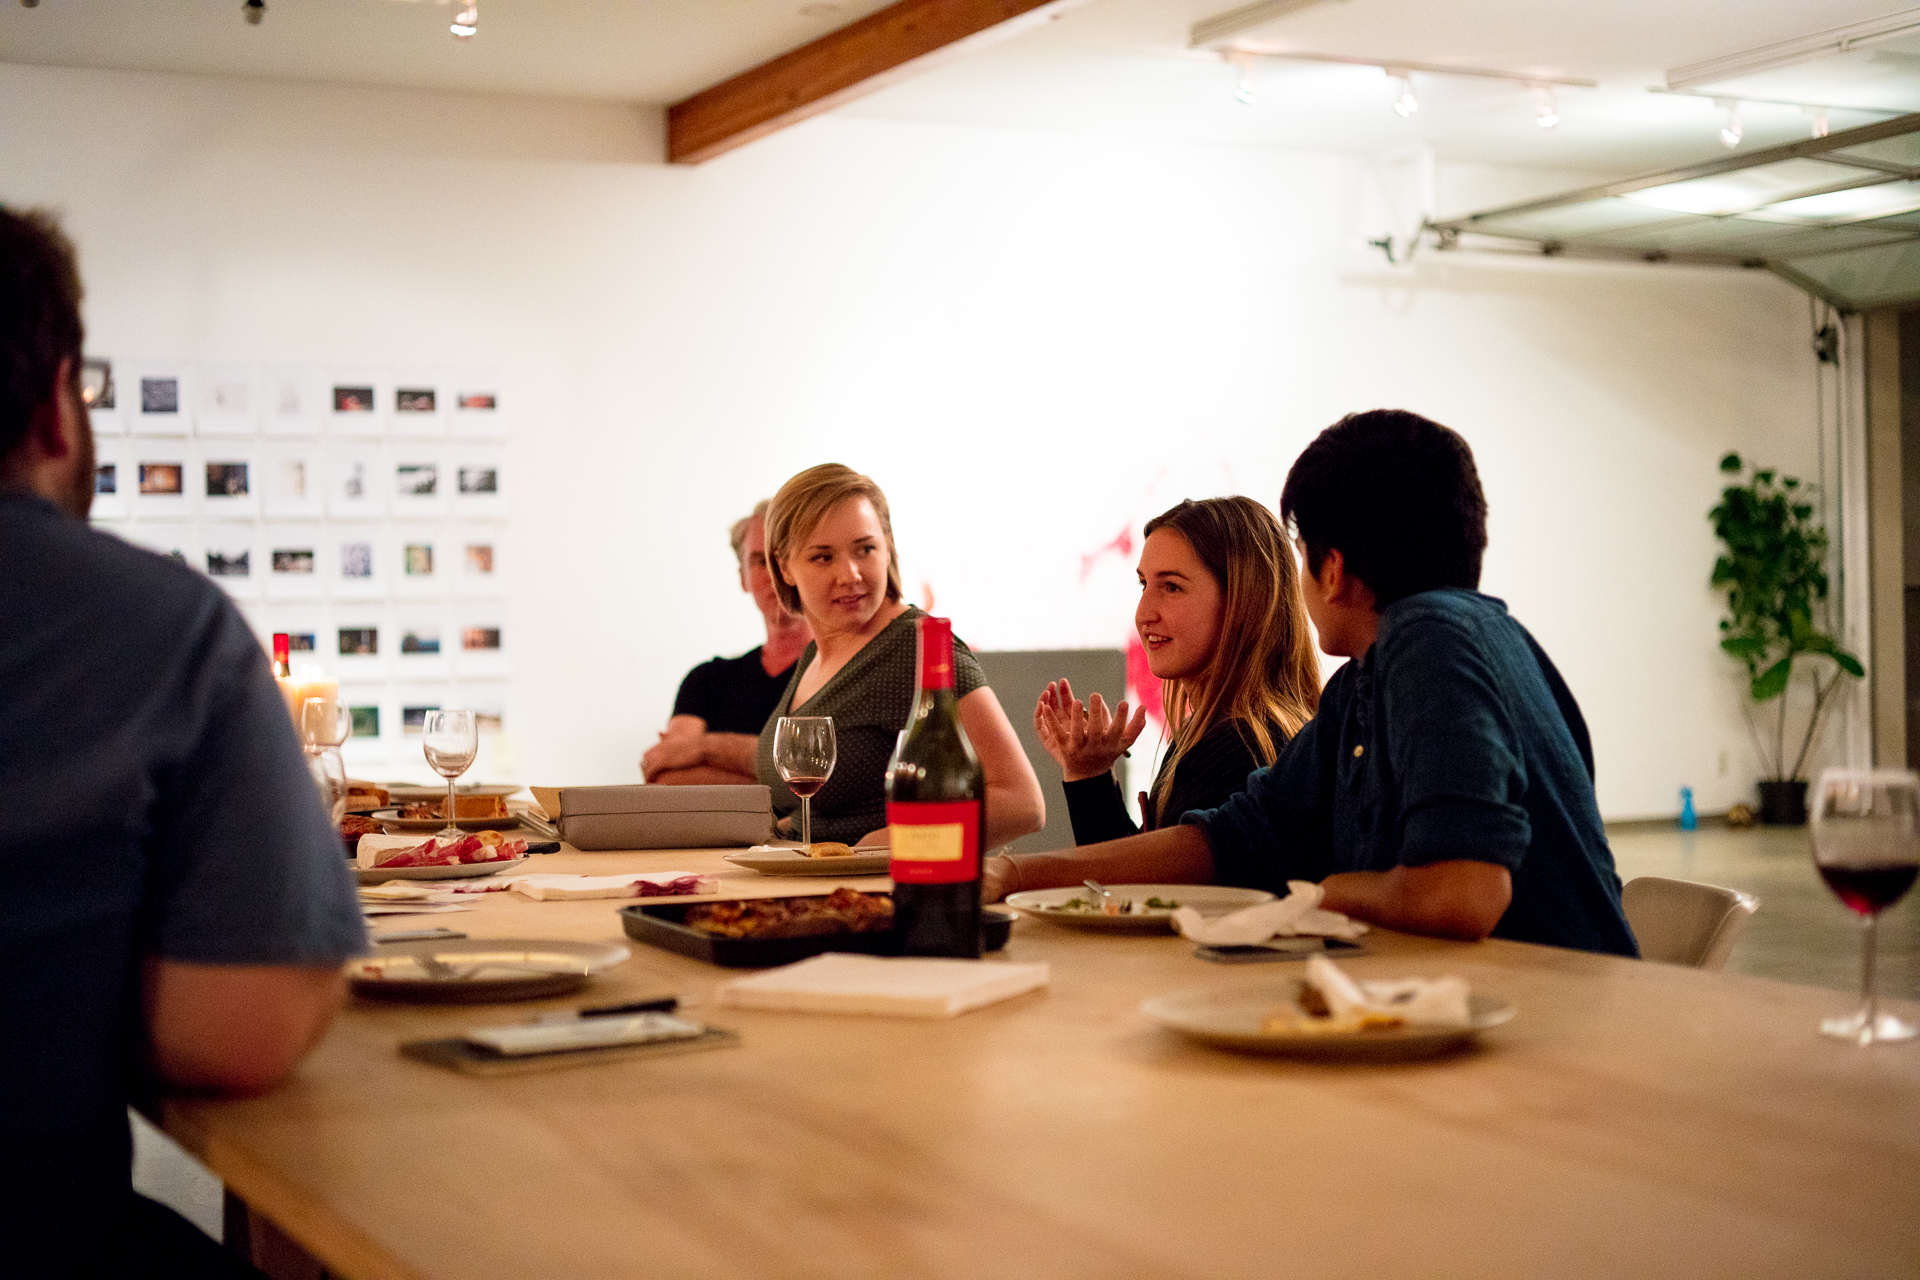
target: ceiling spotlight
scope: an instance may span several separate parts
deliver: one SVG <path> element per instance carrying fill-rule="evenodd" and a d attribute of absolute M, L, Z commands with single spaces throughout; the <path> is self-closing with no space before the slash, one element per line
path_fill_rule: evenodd
<path fill-rule="evenodd" d="M 1392 103 L 1393 110 L 1404 119 L 1410 117 L 1419 110 L 1419 104 L 1414 92 L 1410 76 L 1403 73 L 1391 73 L 1400 85 L 1402 90 Z"/>
<path fill-rule="evenodd" d="M 1805 114 L 1811 117 L 1811 137 L 1816 138 L 1823 138 L 1828 136 L 1829 130 L 1828 109 L 1824 107 L 1810 107 L 1805 109 Z"/>
<path fill-rule="evenodd" d="M 1536 85 L 1533 89 L 1536 105 L 1536 124 L 1543 130 L 1555 129 L 1560 122 L 1555 93 L 1550 86 Z"/>
<path fill-rule="evenodd" d="M 1720 130 L 1719 137 L 1725 147 L 1729 149 L 1736 148 L 1742 140 L 1744 133 L 1738 102 L 1730 99 L 1717 99 L 1715 103 L 1726 111 L 1726 122 Z"/>
<path fill-rule="evenodd" d="M 478 14 L 477 3 L 469 2 L 454 17 L 449 29 L 455 37 L 463 40 L 471 38 L 477 32 Z"/>
<path fill-rule="evenodd" d="M 1253 73 L 1253 58 L 1242 54 L 1230 55 L 1230 61 L 1236 70 L 1236 80 L 1234 92 L 1235 99 L 1243 105 L 1252 105 L 1257 100 L 1257 89 Z"/>
<path fill-rule="evenodd" d="M 265 0 L 244 0 L 243 6 L 243 14 L 246 22 L 250 25 L 259 25 L 262 21 L 266 11 Z"/>

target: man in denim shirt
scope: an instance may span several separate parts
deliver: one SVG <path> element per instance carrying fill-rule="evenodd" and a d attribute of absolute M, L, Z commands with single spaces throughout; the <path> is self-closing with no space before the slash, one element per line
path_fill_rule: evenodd
<path fill-rule="evenodd" d="M 1076 882 L 1089 874 L 1113 882 L 1206 881 L 1283 890 L 1287 879 L 1320 880 L 1326 907 L 1395 929 L 1470 939 L 1495 936 L 1629 956 L 1638 950 L 1620 907 L 1620 886 L 1595 803 L 1591 745 L 1576 702 L 1544 653 L 1499 601 L 1476 592 L 1485 545 L 1486 505 L 1467 443 L 1448 429 L 1407 411 L 1352 414 L 1320 435 L 1293 466 L 1281 497 L 1281 513 L 1295 528 L 1306 562 L 1302 591 L 1324 652 L 1351 659 L 1326 685 L 1317 717 L 1221 808 L 1189 814 L 1182 827 L 1057 855 L 994 861 L 990 892 Z"/>

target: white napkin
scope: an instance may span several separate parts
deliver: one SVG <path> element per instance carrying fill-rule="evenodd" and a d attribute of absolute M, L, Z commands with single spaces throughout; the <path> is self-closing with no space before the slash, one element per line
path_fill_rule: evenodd
<path fill-rule="evenodd" d="M 828 953 L 783 967 L 722 983 L 718 990 L 720 1003 L 746 1008 L 919 1017 L 949 1017 L 1045 986 L 1050 978 L 1048 965 L 918 957 L 886 958 L 858 954 Z"/>
<path fill-rule="evenodd" d="M 676 871 L 602 876 L 587 876 L 552 873 L 511 877 L 506 880 L 513 891 L 537 900 L 556 900 L 661 896 L 660 891 L 680 879 L 693 876 L 697 882 L 691 892 L 698 894 L 711 894 L 717 889 L 718 877 Z"/>
<path fill-rule="evenodd" d="M 1396 980 L 1355 982 L 1331 961 L 1317 954 L 1307 961 L 1306 980 L 1321 992 L 1334 1018 L 1341 1019 L 1355 1013 L 1383 1013 L 1404 1019 L 1408 1024 L 1464 1026 L 1471 1022 L 1466 981 L 1453 975 L 1433 980 L 1414 978 Z"/>
<path fill-rule="evenodd" d="M 1217 946 L 1256 945 L 1276 936 L 1314 935 L 1352 939 L 1366 933 L 1368 926 L 1345 915 L 1318 907 L 1325 891 L 1319 884 L 1302 881 L 1289 881 L 1289 896 L 1210 919 L 1191 907 L 1183 906 L 1174 911 L 1172 918 L 1180 934 L 1198 943 Z"/>

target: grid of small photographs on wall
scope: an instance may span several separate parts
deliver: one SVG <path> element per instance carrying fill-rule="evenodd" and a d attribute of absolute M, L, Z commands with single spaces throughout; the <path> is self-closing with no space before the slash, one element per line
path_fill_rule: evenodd
<path fill-rule="evenodd" d="M 337 677 L 353 718 L 346 763 L 357 776 L 418 772 L 421 724 L 428 709 L 462 705 L 480 713 L 483 771 L 506 721 L 511 654 L 504 604 L 511 559 L 506 429 L 495 377 L 434 370 L 330 369 L 116 359 L 91 408 L 98 453 L 92 520 L 98 527 L 187 564 L 210 577 L 233 597 L 266 646 L 277 631 L 290 634 L 295 675 L 310 671 Z"/>

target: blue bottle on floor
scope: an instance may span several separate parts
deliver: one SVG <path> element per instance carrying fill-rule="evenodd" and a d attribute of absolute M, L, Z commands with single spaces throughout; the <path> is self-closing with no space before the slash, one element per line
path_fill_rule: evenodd
<path fill-rule="evenodd" d="M 1682 787 L 1680 792 L 1681 802 L 1681 809 L 1678 821 L 1679 830 L 1692 831 L 1697 829 L 1698 823 L 1691 787 Z"/>

